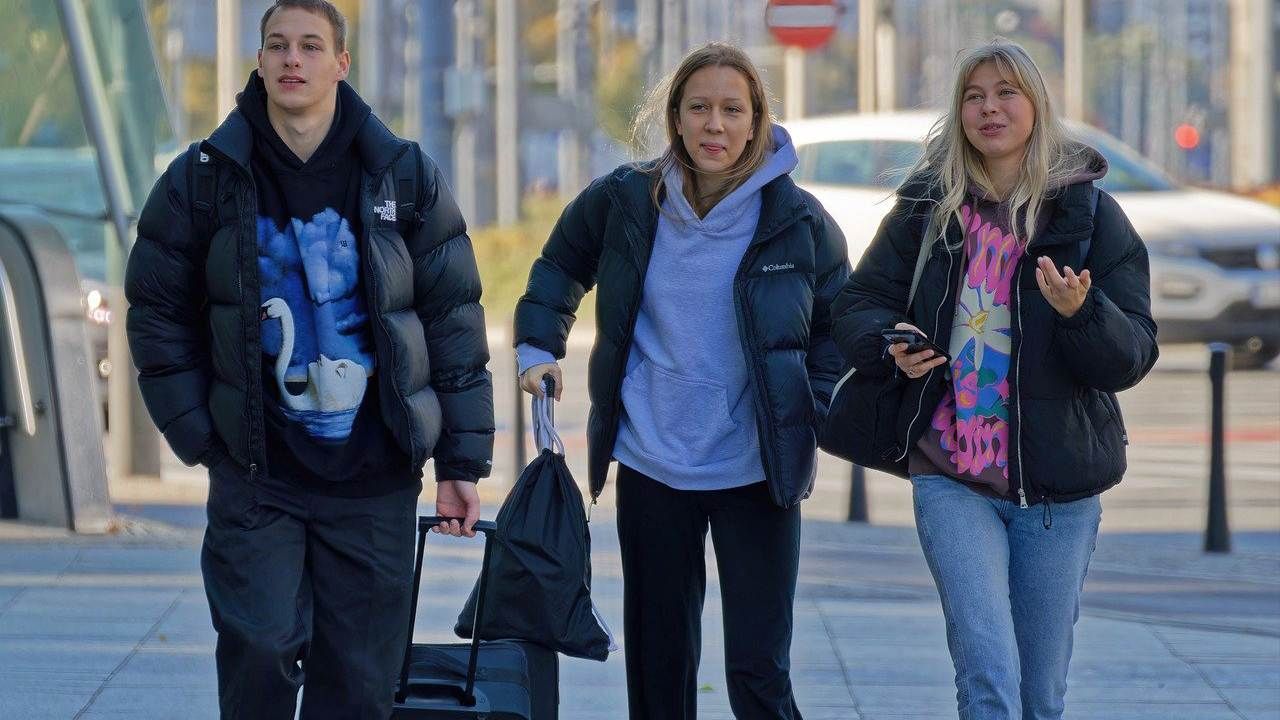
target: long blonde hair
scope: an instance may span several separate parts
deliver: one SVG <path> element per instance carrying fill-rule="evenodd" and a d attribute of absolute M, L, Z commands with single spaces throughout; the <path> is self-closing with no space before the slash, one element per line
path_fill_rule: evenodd
<path fill-rule="evenodd" d="M 744 51 L 727 43 L 711 42 L 691 51 L 673 72 L 658 82 L 649 93 L 632 129 L 632 143 L 643 147 L 646 132 L 656 125 L 659 117 L 665 129 L 665 147 L 656 161 L 647 165 L 647 169 L 653 179 L 651 197 L 655 206 L 660 207 L 666 172 L 675 165 L 680 168 L 684 186 L 692 190 L 694 210 L 701 215 L 748 178 L 763 165 L 772 147 L 772 124 L 766 91 L 758 70 Z M 707 192 L 697 182 L 699 172 L 677 131 L 680 103 L 686 83 L 693 74 L 706 67 L 729 67 L 741 73 L 748 85 L 752 114 L 752 135 L 735 165 L 716 174 L 723 180 L 715 191 Z"/>
<path fill-rule="evenodd" d="M 1065 186 L 1069 178 L 1087 167 L 1090 156 L 1087 146 L 1072 139 L 1055 113 L 1040 70 L 1022 46 L 998 36 L 986 44 L 963 52 L 957 60 L 954 86 L 947 111 L 932 127 L 926 139 L 924 154 L 907 175 L 909 179 L 926 181 L 930 197 L 942 196 L 931 213 L 937 238 L 944 238 L 949 217 L 960 219 L 960 209 L 974 185 L 993 198 L 1000 197 L 986 171 L 981 155 L 967 139 L 960 119 L 965 88 L 972 73 L 983 63 L 992 62 L 1003 78 L 1017 87 L 1029 100 L 1034 110 L 1034 117 L 1018 179 L 1006 197 L 1000 198 L 1007 204 L 1012 234 L 1025 246 L 1034 234 L 1042 203 L 1048 189 Z M 935 238 L 923 238 L 926 245 Z"/>

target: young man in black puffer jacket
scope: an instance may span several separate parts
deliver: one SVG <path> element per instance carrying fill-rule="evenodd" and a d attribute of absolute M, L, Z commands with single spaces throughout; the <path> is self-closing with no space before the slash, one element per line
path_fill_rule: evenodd
<path fill-rule="evenodd" d="M 211 137 L 175 160 L 160 179 L 143 209 L 126 279 L 129 339 L 148 410 L 181 461 L 209 467 L 210 489 L 202 568 L 215 630 L 222 716 L 293 718 L 298 688 L 306 680 L 301 717 L 386 717 L 406 640 L 417 502 L 425 460 L 435 458 L 437 514 L 462 518 L 438 529 L 471 535 L 479 504 L 475 483 L 490 471 L 494 427 L 492 392 L 478 273 L 463 219 L 433 163 L 416 145 L 393 136 L 345 81 L 349 66 L 343 16 L 326 0 L 278 0 L 263 16 L 259 62 L 234 110 Z"/>

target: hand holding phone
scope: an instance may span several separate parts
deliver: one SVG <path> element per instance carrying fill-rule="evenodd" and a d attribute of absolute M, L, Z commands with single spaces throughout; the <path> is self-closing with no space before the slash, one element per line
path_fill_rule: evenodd
<path fill-rule="evenodd" d="M 936 357 L 941 357 L 949 360 L 949 354 L 939 346 L 931 341 L 920 331 L 912 329 L 899 329 L 895 328 L 883 330 L 881 334 L 887 345 L 891 345 L 903 343 L 907 344 L 906 352 L 910 354 L 920 353 L 927 349 L 933 351 Z"/>
<path fill-rule="evenodd" d="M 949 354 L 939 346 L 931 341 L 917 328 L 907 323 L 899 323 L 895 328 L 883 330 L 881 334 L 886 343 L 886 353 L 893 357 L 898 368 L 911 379 L 920 378 L 935 368 L 949 362 Z"/>

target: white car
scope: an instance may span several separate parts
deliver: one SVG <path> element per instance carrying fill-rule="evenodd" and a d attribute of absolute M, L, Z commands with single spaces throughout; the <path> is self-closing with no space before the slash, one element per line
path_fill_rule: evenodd
<path fill-rule="evenodd" d="M 1152 307 L 1162 343 L 1224 341 L 1235 346 L 1236 367 L 1258 367 L 1280 355 L 1280 210 L 1263 203 L 1220 192 L 1179 186 L 1123 142 L 1097 129 L 1077 123 L 1067 123 L 1070 132 L 1102 153 L 1111 167 L 1099 185 L 1115 198 L 1148 248 L 1151 257 Z M 846 236 L 851 261 L 856 264 L 894 202 L 894 190 L 921 153 L 923 139 L 938 116 L 929 112 L 835 115 L 786 123 L 800 158 L 793 176 L 800 186 L 813 193 L 832 215 Z"/>

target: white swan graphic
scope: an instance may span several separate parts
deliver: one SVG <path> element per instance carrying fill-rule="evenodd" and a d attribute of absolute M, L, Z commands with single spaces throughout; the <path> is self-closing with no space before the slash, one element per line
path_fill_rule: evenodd
<path fill-rule="evenodd" d="M 282 346 L 275 365 L 275 375 L 282 402 L 292 411 L 349 412 L 360 405 L 367 385 L 367 372 L 358 362 L 348 359 L 333 360 L 321 355 L 318 360 L 307 364 L 307 386 L 302 394 L 296 395 L 287 390 L 285 379 L 294 347 L 295 335 L 293 315 L 285 300 L 276 296 L 262 304 L 263 318 L 277 318 L 281 321 Z"/>

